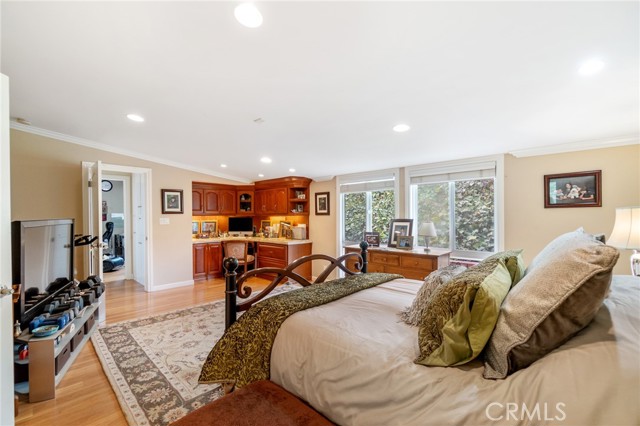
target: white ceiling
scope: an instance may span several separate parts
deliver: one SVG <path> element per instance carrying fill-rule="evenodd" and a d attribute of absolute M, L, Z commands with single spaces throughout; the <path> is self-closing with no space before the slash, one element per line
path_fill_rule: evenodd
<path fill-rule="evenodd" d="M 258 29 L 243 28 L 233 17 L 235 2 L 2 2 L 1 71 L 11 78 L 11 116 L 28 119 L 33 126 L 106 145 L 115 151 L 132 153 L 248 181 L 288 175 L 293 166 L 298 174 L 313 178 L 491 154 L 549 145 L 639 137 L 639 2 L 258 2 L 265 23 Z M 586 77 L 576 72 L 581 63 L 596 56 L 607 64 L 602 73 Z M 138 113 L 147 119 L 142 125 L 125 119 L 126 113 Z M 401 134 L 391 131 L 395 123 L 408 123 L 412 130 Z M 265 154 L 274 160 L 270 165 L 259 162 Z"/>

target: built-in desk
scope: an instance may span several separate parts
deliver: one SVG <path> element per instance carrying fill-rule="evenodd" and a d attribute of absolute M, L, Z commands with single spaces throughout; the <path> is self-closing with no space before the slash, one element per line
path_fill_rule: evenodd
<path fill-rule="evenodd" d="M 422 247 L 412 250 L 407 250 L 383 247 L 368 247 L 368 272 L 379 272 L 394 273 L 402 275 L 406 278 L 422 280 L 433 271 L 448 265 L 451 251 L 443 249 L 432 248 L 429 252 L 425 252 Z M 361 250 L 358 245 L 345 246 L 345 253 L 356 253 L 360 254 Z M 350 270 L 355 270 L 355 261 L 349 260 L 346 265 Z"/>
<path fill-rule="evenodd" d="M 220 277 L 224 276 L 222 261 L 224 257 L 222 242 L 226 240 L 239 241 L 248 241 L 253 245 L 257 268 L 268 267 L 284 268 L 290 263 L 303 256 L 310 255 L 312 251 L 312 240 L 295 240 L 280 238 L 242 237 L 227 237 L 225 238 L 193 239 L 193 262 L 194 280 Z M 305 278 L 311 281 L 311 263 L 306 263 L 295 271 Z"/>

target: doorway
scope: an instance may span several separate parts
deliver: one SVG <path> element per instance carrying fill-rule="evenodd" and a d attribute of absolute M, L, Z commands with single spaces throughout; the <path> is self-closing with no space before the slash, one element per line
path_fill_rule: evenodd
<path fill-rule="evenodd" d="M 102 198 L 101 222 L 103 247 L 103 271 L 105 283 L 127 279 L 133 279 L 132 266 L 136 253 L 130 249 L 131 241 L 131 179 L 130 174 L 111 174 L 103 173 L 101 182 Z"/>
<path fill-rule="evenodd" d="M 87 247 L 88 252 L 85 256 L 85 269 L 91 274 L 100 275 L 105 282 L 114 280 L 103 269 L 112 256 L 122 258 L 120 268 L 115 268 L 118 272 L 122 270 L 125 278 L 134 280 L 143 286 L 145 291 L 149 291 L 152 279 L 151 207 L 151 169 L 102 163 L 98 162 L 83 162 L 83 178 L 86 182 L 83 193 L 84 203 L 84 234 L 97 236 L 102 243 Z M 112 234 L 108 241 L 102 241 L 109 222 Z M 121 186 L 123 191 L 114 191 Z"/>

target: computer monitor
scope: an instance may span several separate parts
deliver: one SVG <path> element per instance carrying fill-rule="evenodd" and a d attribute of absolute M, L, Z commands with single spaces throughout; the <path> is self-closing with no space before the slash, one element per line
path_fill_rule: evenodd
<path fill-rule="evenodd" d="M 228 232 L 233 235 L 233 234 L 250 235 L 253 233 L 253 219 L 250 217 L 229 217 L 228 222 Z"/>

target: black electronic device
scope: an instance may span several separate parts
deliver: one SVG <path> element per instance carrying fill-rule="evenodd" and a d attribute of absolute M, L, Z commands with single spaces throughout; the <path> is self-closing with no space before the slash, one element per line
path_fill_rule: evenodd
<path fill-rule="evenodd" d="M 251 235 L 253 232 L 254 227 L 253 226 L 253 217 L 228 217 L 228 233 L 239 233 Z"/>
<path fill-rule="evenodd" d="M 15 319 L 20 321 L 23 328 L 27 327 L 31 320 L 39 314 L 44 306 L 48 304 L 73 284 L 74 240 L 74 219 L 51 219 L 46 220 L 12 221 L 12 279 L 14 284 L 21 284 L 26 291 L 21 292 L 18 302 L 14 304 L 15 308 Z M 36 295 L 45 295 L 45 297 L 33 297 Z"/>

